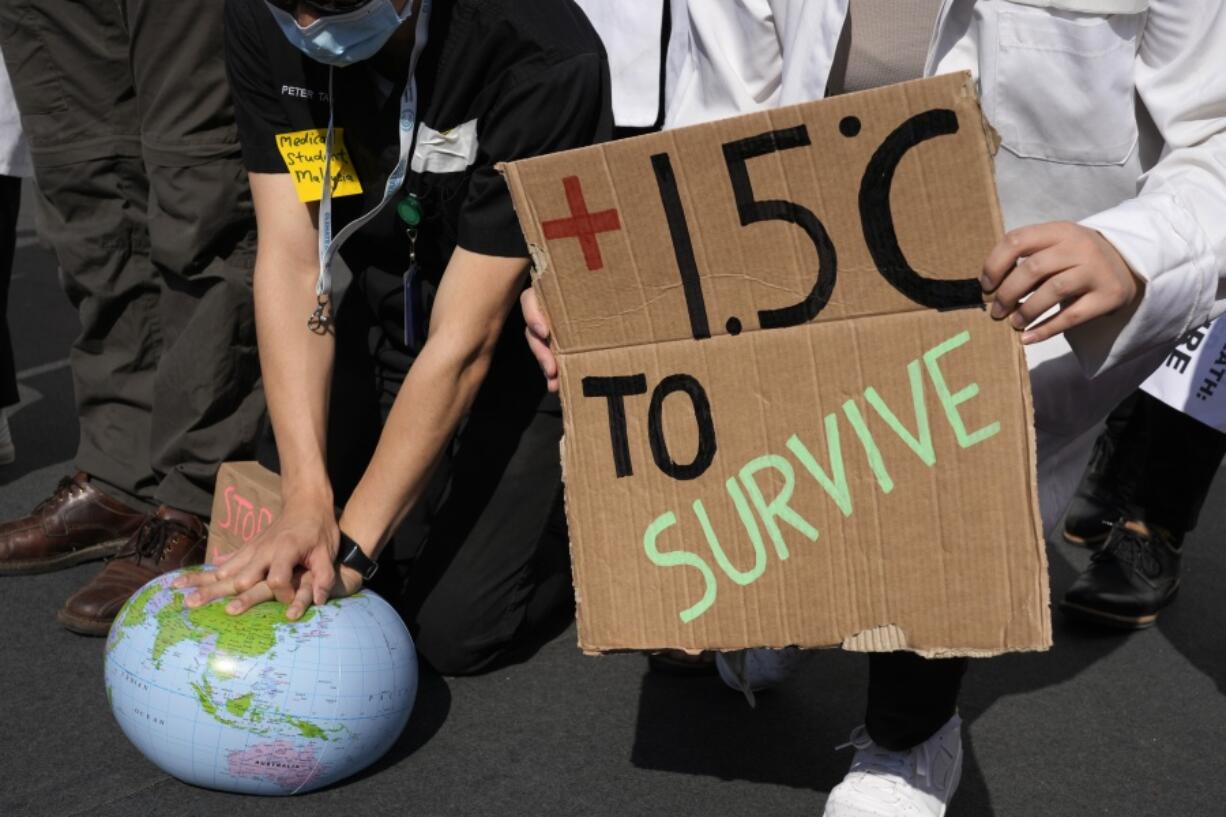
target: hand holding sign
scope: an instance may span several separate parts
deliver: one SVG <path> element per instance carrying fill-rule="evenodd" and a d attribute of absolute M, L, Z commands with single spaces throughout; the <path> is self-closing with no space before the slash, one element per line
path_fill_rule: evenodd
<path fill-rule="evenodd" d="M 559 388 L 558 367 L 556 358 L 551 347 L 551 334 L 547 317 L 541 307 L 535 290 L 530 288 L 521 293 L 521 308 L 526 326 L 525 334 L 529 347 L 537 361 L 546 379 L 547 388 L 550 393 L 556 393 Z"/>
<path fill-rule="evenodd" d="M 1059 304 L 1060 311 L 1024 333 L 1021 341 L 1027 344 L 1040 342 L 1091 320 L 1127 307 L 1136 302 L 1143 291 L 1143 281 L 1136 276 L 1112 244 L 1096 231 L 1071 222 L 1052 222 L 1020 228 L 1007 233 L 991 252 L 985 262 L 981 282 L 986 292 L 996 292 L 991 312 L 992 318 L 1003 319 L 1012 313 L 1011 324 L 1016 330 L 1023 330 Z"/>

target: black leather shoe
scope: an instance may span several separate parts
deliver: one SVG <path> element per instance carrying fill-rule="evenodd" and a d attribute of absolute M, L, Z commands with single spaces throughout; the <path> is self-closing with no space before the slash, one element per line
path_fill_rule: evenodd
<path fill-rule="evenodd" d="M 1111 627 L 1127 629 L 1144 629 L 1154 624 L 1160 610 L 1172 602 L 1178 590 L 1181 552 L 1168 535 L 1158 530 L 1149 530 L 1139 522 L 1119 522 L 1112 528 L 1105 544 L 1092 555 L 1090 564 L 1067 591 L 1060 606 L 1063 612 L 1075 618 Z"/>

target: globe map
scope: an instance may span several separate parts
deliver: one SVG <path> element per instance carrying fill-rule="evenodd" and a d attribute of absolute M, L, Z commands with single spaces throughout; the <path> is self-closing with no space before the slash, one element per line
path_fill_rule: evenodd
<path fill-rule="evenodd" d="M 146 757 L 170 774 L 192 784 L 244 793 L 289 794 L 319 788 L 356 772 L 381 757 L 400 735 L 411 711 L 417 688 L 416 654 L 408 633 L 398 614 L 378 596 L 366 591 L 312 608 L 296 623 L 285 619 L 285 605 L 273 602 L 258 605 L 239 617 L 226 614 L 222 600 L 192 610 L 184 607 L 184 594 L 170 586 L 179 571 L 153 579 L 129 600 L 115 621 L 106 644 L 106 690 L 113 712 L 125 734 Z"/>

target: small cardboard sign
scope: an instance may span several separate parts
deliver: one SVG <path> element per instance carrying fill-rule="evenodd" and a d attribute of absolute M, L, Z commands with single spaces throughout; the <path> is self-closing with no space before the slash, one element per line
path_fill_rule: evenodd
<path fill-rule="evenodd" d="M 326 129 L 309 129 L 276 135 L 276 144 L 293 182 L 300 201 L 305 203 L 321 201 L 322 196 L 322 183 L 326 160 Z M 356 169 L 345 145 L 343 128 L 334 128 L 333 151 L 330 170 L 333 184 L 331 196 L 337 198 L 359 194 L 363 191 Z"/>
<path fill-rule="evenodd" d="M 534 261 L 534 284 L 551 319 L 560 369 L 565 434 L 563 456 L 581 645 L 586 650 L 832 646 L 875 651 L 906 649 L 930 655 L 982 655 L 1047 648 L 1051 641 L 1046 560 L 1039 519 L 1029 375 L 1017 333 L 986 315 L 977 279 L 985 256 L 1003 233 L 993 174 L 994 134 L 985 126 L 969 74 L 945 76 L 517 162 L 504 169 Z"/>
<path fill-rule="evenodd" d="M 1143 390 L 1172 407 L 1217 430 L 1226 432 L 1226 387 L 1222 384 L 1226 375 L 1226 320 L 1220 319 L 1195 328 L 1184 335 L 1177 346 L 1164 359 L 1162 364 L 1142 385 Z"/>
<path fill-rule="evenodd" d="M 268 527 L 280 512 L 282 505 L 279 476 L 253 461 L 224 462 L 220 467 L 217 476 L 206 550 L 206 562 L 213 563 L 217 556 L 235 551 L 255 538 Z"/>

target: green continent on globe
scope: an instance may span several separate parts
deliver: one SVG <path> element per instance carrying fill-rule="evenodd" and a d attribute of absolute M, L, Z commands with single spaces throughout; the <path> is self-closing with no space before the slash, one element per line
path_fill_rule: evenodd
<path fill-rule="evenodd" d="M 285 718 L 288 723 L 298 729 L 301 735 L 308 738 L 316 739 L 329 740 L 327 733 L 319 726 L 305 720 L 293 718 Z"/>
<path fill-rule="evenodd" d="M 256 605 L 241 615 L 235 616 L 225 612 L 224 605 L 215 603 L 191 610 L 187 616 L 192 627 L 202 632 L 203 637 L 217 634 L 216 650 L 233 655 L 245 657 L 258 657 L 270 651 L 276 643 L 276 627 L 291 627 L 307 623 L 317 616 L 315 608 L 309 608 L 298 621 L 290 621 L 285 616 L 287 605 L 271 601 Z"/>
<path fill-rule="evenodd" d="M 212 699 L 213 691 L 212 687 L 207 678 L 203 678 L 201 685 L 192 681 L 192 686 L 203 709 L 211 716 L 223 724 L 233 726 L 234 722 L 222 717 L 216 705 Z"/>
<path fill-rule="evenodd" d="M 230 699 L 226 702 L 226 709 L 233 715 L 240 718 L 245 716 L 253 700 L 254 693 L 246 693 L 246 694 Z"/>
<path fill-rule="evenodd" d="M 217 638 L 215 647 L 218 652 L 243 657 L 257 657 L 269 652 L 276 643 L 276 627 L 292 627 L 310 622 L 317 614 L 315 607 L 309 608 L 298 621 L 290 621 L 284 616 L 287 606 L 278 602 L 266 602 L 255 606 L 243 614 L 236 616 L 226 613 L 222 603 L 213 603 L 190 610 L 184 607 L 183 594 L 176 592 L 170 603 L 159 610 L 156 617 L 158 626 L 152 653 L 154 664 L 160 666 L 160 659 L 171 646 L 183 641 L 202 642 L 213 636 Z"/>
<path fill-rule="evenodd" d="M 221 660 L 226 656 L 237 658 L 270 658 L 276 643 L 278 627 L 294 628 L 318 618 L 318 608 L 310 607 L 298 621 L 289 621 L 285 616 L 287 605 L 276 602 L 262 603 L 237 616 L 225 613 L 224 601 L 189 610 L 184 603 L 184 593 L 175 591 L 167 604 L 153 615 L 156 627 L 151 657 L 157 668 L 168 650 L 182 642 L 201 644 L 212 640 L 211 654 L 206 670 L 192 687 L 201 708 L 212 718 L 223 725 L 242 728 L 257 734 L 266 734 L 279 723 L 308 739 L 331 740 L 330 733 L 320 726 L 307 720 L 285 716 L 259 706 L 254 691 L 232 697 L 219 696 L 209 679 L 210 673 L 224 680 L 234 677 L 233 661 Z M 121 627 L 138 626 L 149 620 L 148 604 L 162 586 L 152 585 L 133 598 L 123 616 Z"/>
<path fill-rule="evenodd" d="M 212 603 L 196 609 L 186 609 L 183 593 L 175 592 L 169 603 L 157 611 L 155 618 L 157 627 L 151 656 L 156 667 L 170 647 L 185 641 L 200 644 L 215 638 L 206 672 L 192 686 L 201 707 L 208 715 L 223 725 L 242 728 L 257 734 L 267 734 L 272 724 L 280 722 L 307 739 L 329 740 L 329 732 L 311 721 L 274 714 L 254 705 L 257 697 L 251 692 L 219 701 L 216 691 L 209 679 L 210 672 L 223 679 L 233 678 L 234 671 L 226 667 L 234 662 L 214 660 L 221 656 L 251 658 L 271 656 L 276 640 L 278 627 L 293 627 L 310 622 L 318 616 L 317 608 L 309 608 L 298 621 L 289 621 L 285 616 L 287 605 L 276 602 L 264 602 L 237 616 L 226 613 L 223 602 Z M 147 619 L 148 598 L 133 599 L 133 608 L 137 605 L 135 622 L 139 624 Z"/>
<path fill-rule="evenodd" d="M 108 640 L 106 651 L 109 653 L 114 650 L 125 637 L 127 629 L 137 627 L 144 623 L 147 619 L 147 608 L 151 600 L 161 588 L 158 584 L 151 584 L 143 589 L 126 604 L 121 619 Z"/>
<path fill-rule="evenodd" d="M 254 693 L 249 693 L 227 700 L 223 706 L 227 713 L 247 722 L 229 720 L 214 701 L 215 691 L 207 676 L 202 678 L 200 683 L 192 682 L 192 687 L 201 706 L 208 715 L 223 725 L 242 728 L 257 734 L 268 734 L 269 728 L 257 725 L 265 719 L 262 710 L 252 707 Z M 302 737 L 327 741 L 330 739 L 328 732 L 318 725 L 305 719 L 283 716 L 272 719 L 288 725 L 297 731 Z"/>
<path fill-rule="evenodd" d="M 189 640 L 198 642 L 203 640 L 207 634 L 196 631 L 191 628 L 183 615 L 185 609 L 182 593 L 175 593 L 170 602 L 160 609 L 156 615 L 157 629 L 151 656 L 155 666 L 160 668 L 162 657 L 170 647 L 182 641 Z"/>

